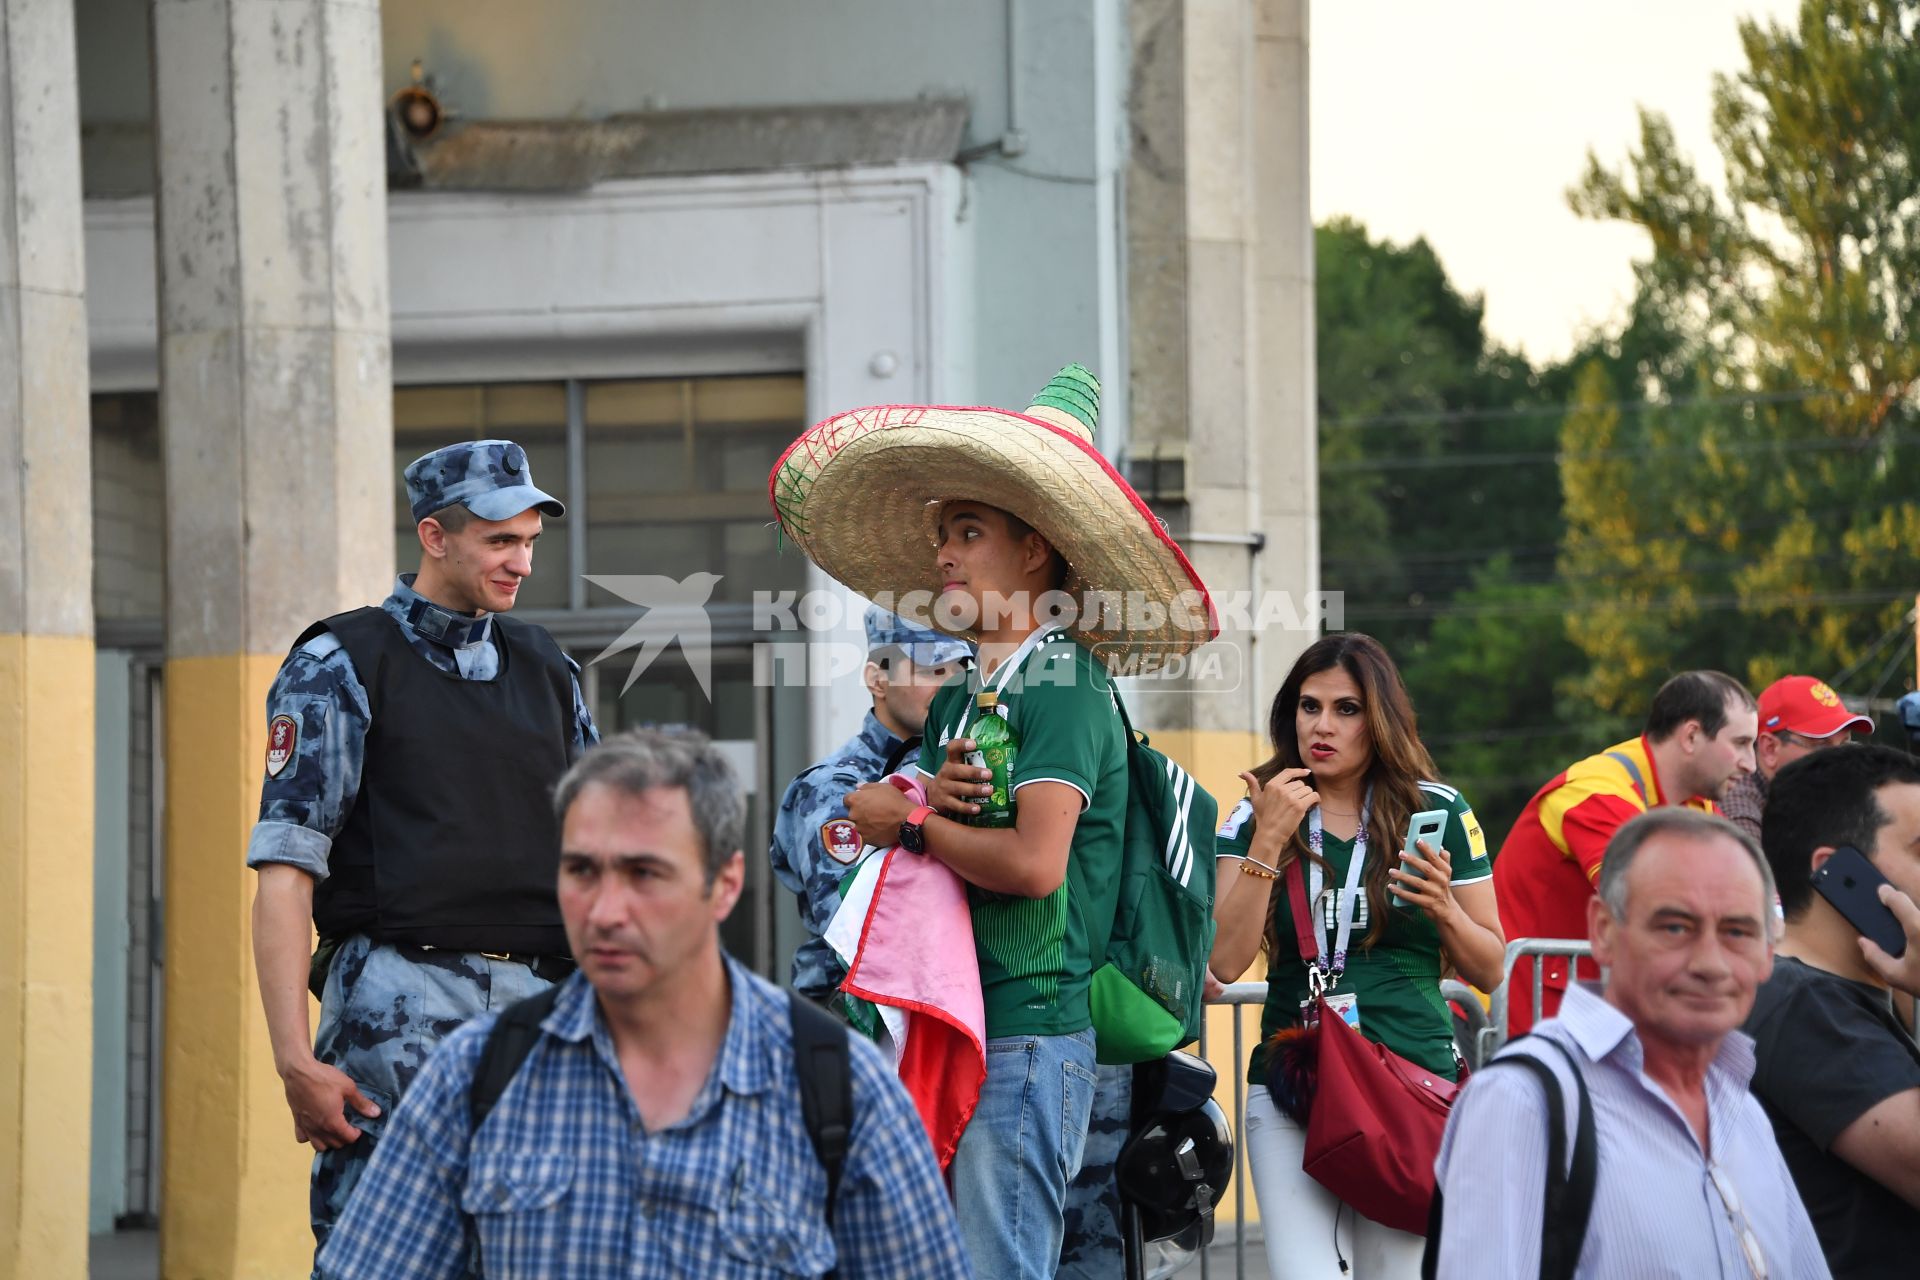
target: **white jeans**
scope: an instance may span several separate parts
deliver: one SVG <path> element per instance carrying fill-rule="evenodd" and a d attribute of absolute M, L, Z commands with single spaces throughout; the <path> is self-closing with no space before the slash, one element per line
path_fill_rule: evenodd
<path fill-rule="evenodd" d="M 1418 1280 L 1425 1238 L 1379 1224 L 1348 1207 L 1302 1169 L 1306 1132 L 1273 1104 L 1265 1086 L 1251 1086 L 1246 1101 L 1245 1144 L 1264 1232 L 1269 1274 L 1272 1280 Z M 1348 1260 L 1352 1272 L 1342 1273 L 1340 1257 Z"/>

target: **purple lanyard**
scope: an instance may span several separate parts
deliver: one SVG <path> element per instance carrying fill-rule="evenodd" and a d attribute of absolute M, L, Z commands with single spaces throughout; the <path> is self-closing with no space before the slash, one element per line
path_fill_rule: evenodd
<path fill-rule="evenodd" d="M 1335 926 L 1330 932 L 1330 947 L 1323 949 L 1309 969 L 1309 984 L 1316 995 L 1334 990 L 1344 973 L 1360 889 L 1367 848 L 1367 830 L 1371 806 L 1371 790 L 1369 786 L 1361 808 L 1346 879 L 1335 905 Z M 1320 928 L 1324 845 L 1321 814 L 1317 805 L 1308 813 L 1308 844 L 1316 860 L 1309 864 L 1309 904 L 1315 915 L 1313 926 L 1316 932 Z"/>

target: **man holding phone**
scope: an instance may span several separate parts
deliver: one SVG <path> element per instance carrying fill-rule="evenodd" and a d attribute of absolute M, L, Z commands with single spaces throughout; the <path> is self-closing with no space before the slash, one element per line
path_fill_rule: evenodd
<path fill-rule="evenodd" d="M 1886 949 L 1868 947 L 1866 934 L 1905 947 L 1905 930 L 1880 896 L 1881 878 L 1909 897 L 1920 897 L 1920 764 L 1904 753 L 1873 745 L 1851 745 L 1818 752 L 1781 768 L 1771 785 L 1762 826 L 1763 847 L 1775 874 L 1787 923 L 1773 974 L 1760 989 L 1745 1029 L 1756 1041 L 1756 1066 L 1751 1088 L 1766 1109 L 1835 1277 L 1907 1275 L 1920 1252 L 1920 1050 L 1891 1010 L 1887 974 L 1911 972 L 1887 962 Z"/>

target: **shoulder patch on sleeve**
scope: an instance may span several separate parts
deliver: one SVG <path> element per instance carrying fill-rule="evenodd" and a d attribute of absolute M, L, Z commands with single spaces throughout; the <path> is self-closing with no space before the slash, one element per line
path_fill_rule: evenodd
<path fill-rule="evenodd" d="M 829 820 L 820 827 L 820 835 L 823 848 L 834 861 L 844 865 L 853 863 L 863 846 L 856 826 L 850 819 Z"/>
<path fill-rule="evenodd" d="M 1218 838 L 1231 840 L 1237 836 L 1244 825 L 1253 815 L 1253 809 L 1249 799 L 1243 797 L 1229 812 L 1217 831 Z"/>
<path fill-rule="evenodd" d="M 299 727 L 296 719 L 292 715 L 280 714 L 272 718 L 269 725 L 265 767 L 268 779 L 277 779 L 297 768 Z"/>

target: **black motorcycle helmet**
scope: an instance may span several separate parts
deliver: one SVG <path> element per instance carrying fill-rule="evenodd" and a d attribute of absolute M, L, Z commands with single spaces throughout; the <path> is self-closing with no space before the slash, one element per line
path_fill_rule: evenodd
<path fill-rule="evenodd" d="M 1143 1242 L 1172 1240 L 1191 1251 L 1210 1245 L 1214 1232 L 1213 1210 L 1223 1197 L 1234 1166 L 1233 1136 L 1226 1114 L 1210 1095 L 1216 1076 L 1209 1063 L 1178 1051 L 1164 1060 L 1138 1069 L 1135 1081 L 1136 1115 L 1145 1112 L 1117 1158 L 1116 1179 L 1120 1196 L 1139 1210 Z"/>

